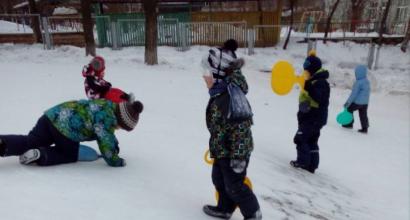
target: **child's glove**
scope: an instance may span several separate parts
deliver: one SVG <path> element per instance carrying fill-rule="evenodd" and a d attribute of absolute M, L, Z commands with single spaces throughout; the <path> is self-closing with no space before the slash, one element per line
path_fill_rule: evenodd
<path fill-rule="evenodd" d="M 89 65 L 85 65 L 83 68 L 82 73 L 83 77 L 92 76 L 93 74 L 93 72 Z"/>
<path fill-rule="evenodd" d="M 309 101 L 306 101 L 299 103 L 299 111 L 303 113 L 305 113 L 309 112 L 311 107 L 310 108 L 310 104 Z"/>
<path fill-rule="evenodd" d="M 233 170 L 234 172 L 240 174 L 238 173 L 242 173 L 245 169 L 247 164 L 247 161 L 242 159 L 231 159 L 230 162 L 230 166 Z"/>
<path fill-rule="evenodd" d="M 345 108 L 348 108 L 350 105 L 347 101 L 344 105 Z"/>

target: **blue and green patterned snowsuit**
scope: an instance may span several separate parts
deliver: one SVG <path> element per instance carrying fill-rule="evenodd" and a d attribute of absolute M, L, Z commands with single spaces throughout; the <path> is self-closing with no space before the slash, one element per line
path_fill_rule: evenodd
<path fill-rule="evenodd" d="M 99 99 L 95 100 L 89 100 L 71 101 L 63 103 L 53 107 L 46 111 L 28 135 L 0 135 L 0 137 L 5 144 L 4 152 L 0 152 L 1 156 L 5 156 L 20 155 L 30 149 L 39 149 L 41 152 L 41 158 L 36 162 L 40 165 L 52 165 L 64 163 L 76 162 L 78 157 L 79 142 L 96 140 L 103 157 L 109 166 L 124 166 L 124 161 L 118 155 L 119 151 L 118 142 L 114 134 L 117 124 L 117 120 L 115 114 L 116 105 L 110 101 Z"/>

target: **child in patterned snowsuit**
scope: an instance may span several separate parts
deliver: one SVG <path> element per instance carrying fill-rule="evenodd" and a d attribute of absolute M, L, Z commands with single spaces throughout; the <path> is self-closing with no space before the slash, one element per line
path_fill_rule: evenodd
<path fill-rule="evenodd" d="M 28 135 L 0 135 L 0 156 L 4 157 L 9 156 L 20 156 L 20 162 L 23 164 L 36 163 L 42 166 L 52 165 L 75 162 L 78 160 L 80 142 L 96 140 L 103 157 L 107 164 L 114 167 L 125 166 L 125 160 L 119 157 L 119 144 L 113 132 L 119 128 L 129 131 L 133 130 L 139 120 L 139 115 L 143 109 L 142 103 L 138 101 L 132 103 L 128 102 L 124 102 L 117 104 L 107 100 L 101 99 L 95 100 L 89 100 L 71 101 L 63 103 L 49 109 L 40 117 L 37 123 Z"/>
<path fill-rule="evenodd" d="M 211 68 L 213 76 L 204 76 L 209 89 L 210 99 L 206 111 L 206 123 L 211 136 L 209 142 L 210 157 L 214 159 L 212 171 L 212 180 L 215 187 L 219 194 L 219 198 L 217 206 L 205 205 L 202 210 L 210 216 L 229 219 L 237 205 L 246 219 L 262 219 L 259 205 L 256 197 L 252 191 L 244 182 L 248 165 L 253 147 L 253 142 L 251 130 L 252 118 L 248 118 L 240 120 L 231 120 L 227 118 L 229 102 L 229 95 L 226 88 L 229 83 L 234 83 L 241 88 L 245 95 L 248 91 L 248 86 L 244 76 L 241 72 L 240 68 L 243 63 L 241 59 L 239 68 L 227 68 L 232 65 L 213 63 L 209 66 L 216 67 L 216 71 Z M 210 56 L 223 57 L 233 56 L 228 60 L 233 61 L 237 60 L 235 52 L 237 45 L 236 41 L 232 40 L 228 40 L 223 47 L 219 49 L 216 54 L 210 54 Z M 225 65 L 227 67 L 220 70 L 217 69 Z M 212 59 L 207 59 L 211 62 L 216 62 Z M 217 62 L 225 62 L 220 60 L 216 59 Z M 222 72 L 224 74 L 215 75 Z"/>

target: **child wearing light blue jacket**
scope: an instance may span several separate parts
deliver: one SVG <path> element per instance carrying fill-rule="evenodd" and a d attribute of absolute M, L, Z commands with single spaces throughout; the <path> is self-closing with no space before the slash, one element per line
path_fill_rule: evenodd
<path fill-rule="evenodd" d="M 367 133 L 369 125 L 367 113 L 368 106 L 369 102 L 370 92 L 370 84 L 367 78 L 367 67 L 364 65 L 358 65 L 355 69 L 355 73 L 356 81 L 353 86 L 352 91 L 348 99 L 344 105 L 350 113 L 352 113 L 357 110 L 359 111 L 359 116 L 362 128 L 357 131 L 363 133 Z M 350 124 L 344 125 L 342 127 L 349 128 L 353 128 L 354 119 Z"/>

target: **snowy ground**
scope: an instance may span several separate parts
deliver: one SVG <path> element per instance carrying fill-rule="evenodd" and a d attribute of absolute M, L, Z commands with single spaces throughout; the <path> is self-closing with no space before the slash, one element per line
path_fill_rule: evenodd
<path fill-rule="evenodd" d="M 201 210 L 202 205 L 215 203 L 214 191 L 210 176 L 211 168 L 203 161 L 208 139 L 204 116 L 208 98 L 207 91 L 201 77 L 200 59 L 207 51 L 208 47 L 194 47 L 186 52 L 177 52 L 175 48 L 159 47 L 159 65 L 151 67 L 144 65 L 144 49 L 140 47 L 113 51 L 105 48 L 97 51 L 107 60 L 106 79 L 115 86 L 134 93 L 145 105 L 139 124 L 132 133 L 118 131 L 122 157 L 128 161 L 125 168 L 110 168 L 103 161 L 46 167 L 24 166 L 18 164 L 16 157 L 0 158 L 0 206 L 1 220 L 96 219 L 100 220 L 117 219 L 205 220 L 212 219 L 204 215 Z M 339 127 L 334 119 L 347 98 L 353 79 L 353 69 L 356 64 L 365 62 L 368 49 L 366 45 L 350 44 L 340 44 L 318 45 L 318 54 L 331 74 L 332 91 L 328 125 L 322 130 L 320 167 L 314 175 L 290 168 L 288 162 L 295 158 L 296 153 L 292 138 L 297 128 L 296 115 L 298 90 L 294 89 L 292 93 L 283 97 L 273 94 L 270 87 L 269 71 L 274 63 L 281 59 L 290 60 L 299 73 L 306 51 L 306 45 L 292 43 L 288 51 L 276 48 L 256 49 L 256 55 L 247 56 L 242 48 L 238 53 L 247 61 L 244 71 L 250 86 L 249 98 L 255 114 L 253 130 L 255 145 L 248 174 L 252 181 L 265 219 L 312 220 L 341 220 L 347 219 L 364 220 L 409 219 L 409 202 L 410 62 L 410 55 L 401 53 L 397 47 L 382 48 L 381 69 L 371 72 L 370 78 L 374 89 L 369 109 L 370 128 L 368 136 L 356 133 L 359 123 L 355 123 L 355 130 L 346 130 Z M 84 56 L 84 49 L 65 46 L 49 51 L 42 50 L 42 45 L 31 46 L 2 44 L 0 48 L 0 101 L 0 134 L 23 134 L 28 132 L 45 109 L 63 101 L 85 98 L 81 68 L 91 59 Z M 232 219 L 236 220 L 243 219 L 237 211 Z"/>

